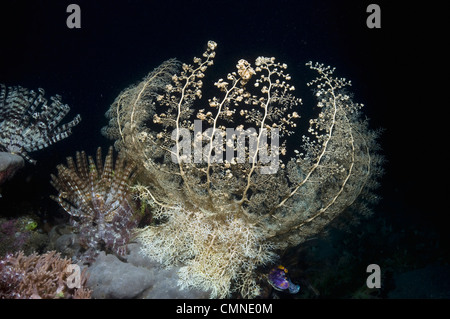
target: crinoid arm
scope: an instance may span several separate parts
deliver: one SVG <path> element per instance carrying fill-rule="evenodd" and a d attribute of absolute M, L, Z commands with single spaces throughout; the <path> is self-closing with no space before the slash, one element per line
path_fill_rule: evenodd
<path fill-rule="evenodd" d="M 69 122 L 58 126 L 64 117 L 69 113 L 70 109 L 69 105 L 61 103 L 61 96 L 57 95 L 50 97 L 50 104 L 44 96 L 46 92 L 40 88 L 37 92 L 33 90 L 29 90 L 20 86 L 10 87 L 0 84 L 0 151 L 8 152 L 19 155 L 32 164 L 36 162 L 27 153 L 43 149 L 59 141 L 68 137 L 72 132 L 72 128 L 79 124 L 82 117 L 78 114 Z"/>
<path fill-rule="evenodd" d="M 85 151 L 77 152 L 75 160 L 71 157 L 67 157 L 67 165 L 61 164 L 57 166 L 58 175 L 51 175 L 51 183 L 59 193 L 57 196 L 51 196 L 71 217 L 72 224 L 76 227 L 79 234 L 81 243 L 89 253 L 95 255 L 102 249 L 121 255 L 125 252 L 124 246 L 128 243 L 131 233 L 131 229 L 137 225 L 139 216 L 134 211 L 130 189 L 134 177 L 133 173 L 136 167 L 134 163 L 124 158 L 123 154 L 119 154 L 114 164 L 113 155 L 113 148 L 110 147 L 107 156 L 102 161 L 101 148 L 97 148 L 96 162 L 92 156 L 86 156 Z"/>

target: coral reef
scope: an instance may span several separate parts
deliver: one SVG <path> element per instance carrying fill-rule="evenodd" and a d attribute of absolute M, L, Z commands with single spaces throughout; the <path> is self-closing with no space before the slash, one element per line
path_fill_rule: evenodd
<path fill-rule="evenodd" d="M 78 124 L 81 120 L 80 115 L 76 115 L 73 120 L 61 126 L 58 126 L 61 121 L 67 114 L 71 108 L 66 104 L 61 103 L 61 96 L 58 95 L 50 97 L 51 105 L 44 97 L 45 91 L 39 88 L 37 92 L 19 86 L 6 88 L 4 84 L 0 84 L 0 151 L 19 155 L 29 162 L 34 163 L 36 162 L 28 156 L 28 153 L 45 148 L 69 136 L 72 132 L 72 128 Z"/>
<path fill-rule="evenodd" d="M 141 201 L 147 201 L 154 209 L 155 224 L 138 232 L 137 239 L 143 244 L 143 253 L 157 259 L 165 265 L 180 265 L 180 285 L 184 287 L 198 287 L 212 291 L 211 297 L 226 297 L 235 292 L 244 297 L 256 297 L 259 293 L 258 279 L 255 269 L 273 261 L 277 251 L 300 244 L 310 236 L 319 232 L 342 212 L 350 209 L 363 215 L 370 213 L 369 205 L 377 200 L 372 191 L 377 187 L 377 179 L 382 171 L 382 160 L 376 140 L 380 132 L 369 130 L 368 121 L 362 119 L 361 104 L 355 103 L 347 90 L 351 83 L 347 79 L 335 77 L 333 68 L 320 64 L 306 64 L 319 75 L 308 84 L 313 90 L 317 100 L 317 117 L 309 120 L 307 133 L 300 138 L 296 137 L 301 99 L 292 95 L 294 89 L 286 64 L 277 62 L 274 58 L 258 57 L 253 65 L 245 60 L 239 60 L 234 71 L 213 83 L 220 94 L 200 103 L 204 91 L 209 93 L 213 89 L 204 84 L 205 72 L 213 64 L 217 43 L 210 41 L 202 58 L 195 57 L 192 65 L 169 59 L 138 83 L 121 92 L 106 114 L 110 119 L 110 125 L 102 130 L 105 135 L 115 140 L 116 147 L 137 163 L 141 169 L 136 190 Z M 203 131 L 202 123 L 210 126 Z"/>
<path fill-rule="evenodd" d="M 34 254 L 26 256 L 21 252 L 14 254 L 9 254 L 0 260 L 0 299 L 53 299 L 66 298 L 83 299 L 90 298 L 91 291 L 85 287 L 87 277 L 84 271 L 80 273 L 79 287 L 72 287 L 70 281 L 71 271 L 68 270 L 71 263 L 69 259 L 61 259 L 59 253 L 51 251 L 42 255 Z"/>
<path fill-rule="evenodd" d="M 101 148 L 97 148 L 96 164 L 91 156 L 87 157 L 85 152 L 76 152 L 76 164 L 72 157 L 67 157 L 67 167 L 61 164 L 57 166 L 58 176 L 51 174 L 51 183 L 59 193 L 58 196 L 51 196 L 71 217 L 71 223 L 79 234 L 80 245 L 86 249 L 82 258 L 87 262 L 91 261 L 101 249 L 121 256 L 125 255 L 126 245 L 129 241 L 131 229 L 137 225 L 139 216 L 135 215 L 130 198 L 130 185 L 133 179 L 132 172 L 136 166 L 130 161 L 126 161 L 123 155 L 119 154 L 114 166 L 113 157 L 113 148 L 110 147 L 103 166 Z"/>
<path fill-rule="evenodd" d="M 48 241 L 48 237 L 44 234 L 38 231 L 36 219 L 29 216 L 20 216 L 22 217 L 8 219 L 4 218 L 0 218 L 0 256 L 4 256 L 8 253 L 14 253 L 12 252 L 22 251 L 27 254 L 37 251 L 45 247 Z"/>

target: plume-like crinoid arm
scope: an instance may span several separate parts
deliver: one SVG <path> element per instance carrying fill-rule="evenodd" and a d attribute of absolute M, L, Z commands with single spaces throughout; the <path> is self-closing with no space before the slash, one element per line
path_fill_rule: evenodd
<path fill-rule="evenodd" d="M 35 164 L 35 161 L 28 156 L 28 152 L 39 150 L 47 147 L 69 136 L 72 132 L 72 128 L 78 124 L 81 120 L 80 115 L 76 115 L 73 120 L 65 124 L 58 126 L 62 119 L 67 115 L 70 110 L 69 105 L 61 103 L 61 96 L 57 95 L 50 97 L 50 105 L 44 97 L 45 91 L 40 88 L 38 92 L 18 86 L 5 88 L 7 87 L 0 83 L 0 150 L 20 155 L 30 162 Z"/>
<path fill-rule="evenodd" d="M 71 157 L 67 157 L 67 167 L 61 164 L 57 166 L 58 176 L 51 174 L 51 183 L 60 194 L 56 196 L 51 196 L 71 217 L 73 224 L 79 231 L 81 244 L 87 249 L 87 254 L 94 255 L 103 248 L 123 256 L 124 251 L 123 247 L 128 243 L 131 231 L 138 223 L 138 216 L 135 216 L 130 194 L 130 187 L 134 178 L 133 172 L 136 167 L 134 163 L 126 160 L 123 154 L 119 153 L 114 166 L 113 150 L 111 146 L 103 164 L 101 152 L 101 148 L 97 148 L 96 162 L 92 156 L 86 156 L 86 152 L 76 152 L 76 161 Z"/>

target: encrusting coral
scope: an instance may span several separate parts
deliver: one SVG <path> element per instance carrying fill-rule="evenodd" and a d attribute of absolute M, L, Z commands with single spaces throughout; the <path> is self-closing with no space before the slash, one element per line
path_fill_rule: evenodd
<path fill-rule="evenodd" d="M 51 251 L 41 255 L 35 253 L 27 256 L 20 252 L 13 254 L 7 254 L 4 258 L 0 260 L 0 299 L 59 299 L 63 298 L 70 299 L 86 299 L 91 297 L 91 291 L 85 287 L 87 279 L 85 270 L 76 275 L 80 277 L 72 281 L 72 274 L 71 261 L 66 258 L 61 258 L 59 253 Z"/>
<path fill-rule="evenodd" d="M 193 64 L 185 64 L 173 59 L 165 62 L 150 73 L 139 83 L 124 90 L 116 99 L 107 113 L 111 123 L 102 132 L 115 141 L 115 146 L 140 166 L 138 184 L 134 187 L 140 199 L 153 206 L 156 223 L 137 232 L 137 240 L 141 242 L 143 253 L 168 265 L 181 264 L 180 283 L 183 287 L 199 287 L 212 292 L 210 297 L 226 297 L 236 292 L 245 297 L 256 297 L 260 292 L 255 270 L 260 266 L 273 262 L 278 250 L 297 245 L 320 231 L 336 217 L 350 207 L 356 207 L 360 214 L 370 213 L 369 204 L 377 200 L 372 190 L 377 187 L 377 179 L 381 172 L 382 158 L 378 153 L 377 137 L 379 133 L 369 129 L 367 120 L 362 119 L 361 104 L 354 103 L 347 89 L 351 83 L 347 79 L 334 77 L 334 69 L 320 64 L 306 64 L 319 75 L 310 84 L 317 99 L 317 117 L 308 121 L 308 132 L 300 138 L 295 138 L 301 100 L 292 94 L 294 90 L 286 64 L 277 62 L 274 58 L 258 57 L 253 65 L 245 60 L 239 60 L 234 71 L 213 83 L 220 94 L 200 103 L 204 92 L 213 90 L 204 84 L 205 71 L 213 64 L 217 44 L 209 40 L 207 49 L 202 58 L 195 57 Z M 204 131 L 202 125 L 209 126 Z"/>
<path fill-rule="evenodd" d="M 7 218 L 0 218 L 0 257 L 10 252 L 22 251 L 26 254 L 36 251 L 40 251 L 47 243 L 48 237 L 39 231 L 37 219 L 32 216 L 19 216 L 21 217 Z"/>
<path fill-rule="evenodd" d="M 132 183 L 135 166 L 132 161 L 126 161 L 120 153 L 114 165 L 113 156 L 113 150 L 111 146 L 103 164 L 101 152 L 101 148 L 97 148 L 96 165 L 91 155 L 87 157 L 85 152 L 76 152 L 76 164 L 72 157 L 67 157 L 67 167 L 61 164 L 57 166 L 58 176 L 51 174 L 51 183 L 59 193 L 58 196 L 51 196 L 71 217 L 71 222 L 79 235 L 80 243 L 86 250 L 81 258 L 90 263 L 101 249 L 121 256 L 125 254 L 131 231 L 137 225 L 139 216 L 135 215 L 130 198 L 130 184 Z"/>

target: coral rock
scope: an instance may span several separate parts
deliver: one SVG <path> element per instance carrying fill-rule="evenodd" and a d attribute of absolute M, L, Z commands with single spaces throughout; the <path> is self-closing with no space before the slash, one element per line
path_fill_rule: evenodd
<path fill-rule="evenodd" d="M 129 244 L 130 253 L 127 258 L 127 262 L 121 261 L 114 255 L 101 252 L 94 263 L 88 268 L 89 278 L 86 285 L 93 290 L 92 297 L 101 299 L 106 298 L 129 299 L 133 298 L 152 299 L 157 299 L 200 298 L 207 298 L 209 294 L 202 291 L 194 289 L 189 289 L 181 290 L 178 285 L 178 281 L 177 268 L 171 269 L 163 269 L 160 264 L 153 262 L 139 254 L 139 248 L 137 244 Z"/>
<path fill-rule="evenodd" d="M 11 178 L 18 170 L 24 166 L 24 161 L 22 157 L 21 156 L 5 152 L 0 152 L 0 185 Z"/>

